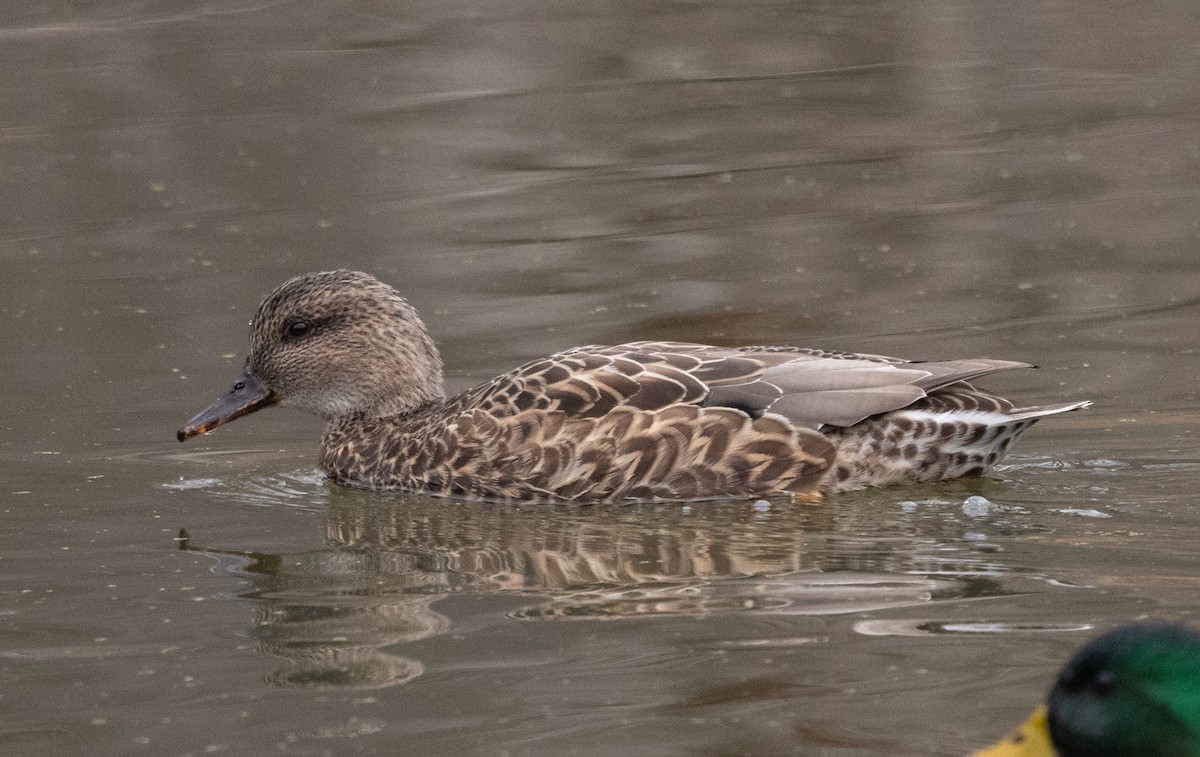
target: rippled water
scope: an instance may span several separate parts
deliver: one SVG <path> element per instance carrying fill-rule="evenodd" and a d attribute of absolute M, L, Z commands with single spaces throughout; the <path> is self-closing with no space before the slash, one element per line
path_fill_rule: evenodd
<path fill-rule="evenodd" d="M 0 15 L 0 142 L 8 169 L 0 179 L 0 339 L 6 402 L 0 404 L 0 497 L 6 525 L 0 555 L 0 754 L 695 754 L 960 755 L 1004 733 L 1041 697 L 1066 654 L 1096 630 L 1144 617 L 1193 621 L 1197 611 L 1195 482 L 1199 466 L 1195 377 L 1200 290 L 1196 198 L 1200 190 L 1196 18 L 1183 1 L 1145 7 L 1063 2 L 971 7 L 940 3 L 413 4 L 216 2 L 197 8 L 120 1 L 83 7 L 16 6 Z M 246 322 L 259 298 L 287 275 L 340 265 L 372 271 L 412 297 L 440 343 L 456 391 L 541 354 L 575 345 L 649 338 L 804 345 L 927 358 L 985 356 L 1034 361 L 1043 369 L 995 377 L 987 386 L 1031 403 L 1092 398 L 1095 408 L 1038 424 L 988 479 L 837 495 L 816 506 L 774 501 L 588 507 L 495 505 L 338 490 L 315 471 L 318 420 L 280 410 L 259 414 L 180 447 L 173 431 L 228 384 L 244 359 Z"/>

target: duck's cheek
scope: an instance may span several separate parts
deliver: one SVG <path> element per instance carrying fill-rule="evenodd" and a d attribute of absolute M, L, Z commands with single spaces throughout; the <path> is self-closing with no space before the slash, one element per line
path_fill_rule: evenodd
<path fill-rule="evenodd" d="M 308 391 L 301 388 L 296 389 L 281 397 L 280 404 L 309 412 L 328 419 L 352 413 L 357 409 L 353 396 L 343 392 L 326 390 Z"/>

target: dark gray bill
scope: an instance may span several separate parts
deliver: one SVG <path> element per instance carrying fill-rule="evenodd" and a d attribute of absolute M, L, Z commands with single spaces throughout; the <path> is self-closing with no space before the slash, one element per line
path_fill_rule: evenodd
<path fill-rule="evenodd" d="M 219 426 L 278 402 L 278 395 L 263 386 L 248 364 L 241 375 L 236 379 L 228 393 L 218 399 L 187 422 L 177 433 L 178 440 L 182 442 L 191 437 L 208 432 Z"/>

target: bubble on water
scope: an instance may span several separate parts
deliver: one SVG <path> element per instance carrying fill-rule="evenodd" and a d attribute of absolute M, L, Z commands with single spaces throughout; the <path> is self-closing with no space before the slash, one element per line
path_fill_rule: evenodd
<path fill-rule="evenodd" d="M 987 515 L 996 507 L 994 503 L 983 496 L 973 495 L 966 498 L 962 504 L 962 510 L 965 515 L 973 517 L 979 517 Z"/>

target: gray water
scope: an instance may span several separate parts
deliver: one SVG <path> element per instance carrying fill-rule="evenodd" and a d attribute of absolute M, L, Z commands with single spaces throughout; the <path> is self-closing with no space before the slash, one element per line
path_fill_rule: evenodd
<path fill-rule="evenodd" d="M 1200 22 L 1192 3 L 713 2 L 113 3 L 13 5 L 0 13 L 0 337 L 4 398 L 0 406 L 0 753 L 7 755 L 396 755 L 959 755 L 1001 735 L 1042 697 L 1065 655 L 1097 630 L 1144 617 L 1191 621 L 1199 609 L 1196 366 L 1200 307 Z M 491 505 L 337 490 L 315 472 L 319 420 L 284 410 L 264 412 L 180 447 L 175 428 L 225 388 L 244 360 L 246 322 L 261 297 L 290 274 L 339 266 L 368 270 L 396 286 L 419 308 L 442 347 L 451 388 L 462 389 L 526 360 L 573 345 L 647 339 L 806 345 L 921 358 L 1004 357 L 1044 367 L 993 378 L 987 385 L 1026 403 L 1094 399 L 1095 408 L 1039 423 L 994 474 L 982 480 L 841 494 L 818 506 L 741 502 L 579 508 Z"/>

